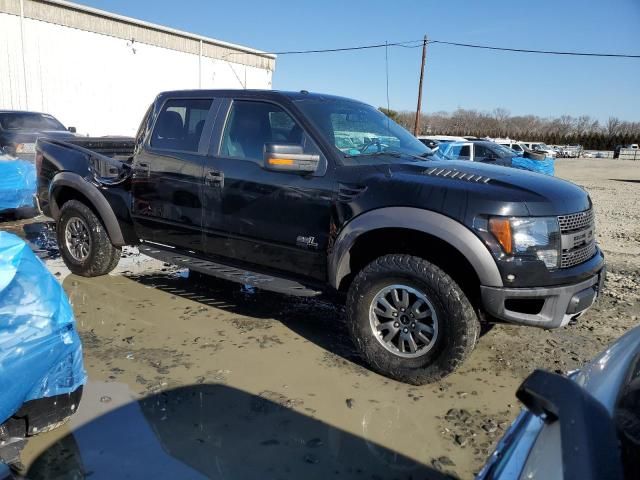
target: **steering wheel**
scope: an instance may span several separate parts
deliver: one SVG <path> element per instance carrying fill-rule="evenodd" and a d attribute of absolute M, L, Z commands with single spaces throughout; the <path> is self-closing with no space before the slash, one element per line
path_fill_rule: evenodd
<path fill-rule="evenodd" d="M 379 138 L 375 138 L 372 142 L 366 144 L 360 151 L 363 155 L 373 144 L 377 147 L 377 151 L 378 153 L 383 151 L 383 148 L 387 148 L 390 146 L 389 145 L 381 143 Z"/>

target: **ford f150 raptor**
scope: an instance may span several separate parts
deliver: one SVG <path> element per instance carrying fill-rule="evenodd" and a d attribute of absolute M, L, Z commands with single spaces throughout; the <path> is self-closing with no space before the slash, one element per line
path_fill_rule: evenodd
<path fill-rule="evenodd" d="M 306 92 L 195 90 L 162 93 L 152 102 L 134 139 L 82 138 L 69 140 L 41 139 L 37 142 L 38 200 L 43 211 L 57 221 L 57 236 L 63 259 L 72 272 L 86 276 L 106 275 L 117 265 L 123 245 L 138 245 L 142 253 L 201 273 L 291 295 L 314 296 L 328 291 L 346 302 L 347 322 L 354 343 L 372 369 L 397 380 L 417 384 L 435 381 L 452 372 L 470 354 L 479 338 L 480 322 L 507 322 L 550 329 L 560 327 L 581 315 L 595 300 L 604 280 L 604 256 L 596 244 L 593 208 L 588 193 L 571 182 L 510 168 L 443 159 L 375 108 L 354 100 Z"/>

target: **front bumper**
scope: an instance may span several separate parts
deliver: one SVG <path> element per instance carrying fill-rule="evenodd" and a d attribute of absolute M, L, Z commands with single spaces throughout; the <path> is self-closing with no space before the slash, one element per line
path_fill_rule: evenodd
<path fill-rule="evenodd" d="M 48 430 L 64 421 L 76 412 L 82 396 L 84 386 L 80 386 L 73 392 L 27 401 L 15 414 L 0 425 L 0 467 L 3 463 L 10 464 L 20 461 L 20 453 L 26 443 L 27 438 Z M 2 479 L 2 469 L 0 468 L 0 479 Z"/>
<path fill-rule="evenodd" d="M 606 274 L 604 266 L 599 272 L 587 279 L 578 283 L 560 286 L 537 288 L 510 288 L 481 286 L 481 296 L 484 309 L 489 315 L 497 319 L 512 323 L 549 329 L 559 328 L 568 324 L 571 319 L 576 318 L 586 311 L 595 301 L 597 297 L 602 291 Z"/>

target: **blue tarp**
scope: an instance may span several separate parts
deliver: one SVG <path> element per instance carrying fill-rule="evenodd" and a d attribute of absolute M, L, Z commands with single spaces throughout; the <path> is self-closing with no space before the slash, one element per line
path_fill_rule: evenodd
<path fill-rule="evenodd" d="M 0 231 L 0 424 L 15 413 L 26 401 L 73 392 L 87 381 L 83 364 L 81 343 L 75 327 L 73 311 L 64 291 L 58 281 L 49 273 L 44 265 L 21 239 L 12 234 Z"/>
<path fill-rule="evenodd" d="M 555 172 L 554 159 L 546 156 L 544 160 L 534 160 L 522 157 L 514 157 L 512 160 L 512 165 L 513 167 L 553 176 Z"/>
<path fill-rule="evenodd" d="M 18 208 L 27 206 L 32 208 L 33 204 L 33 196 L 36 192 L 36 172 L 34 164 L 27 161 L 15 159 L 10 160 L 0 159 L 0 211 Z"/>

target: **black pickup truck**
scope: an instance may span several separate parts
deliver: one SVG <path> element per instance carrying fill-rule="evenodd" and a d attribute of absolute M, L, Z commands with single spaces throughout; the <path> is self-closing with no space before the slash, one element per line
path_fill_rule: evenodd
<path fill-rule="evenodd" d="M 123 245 L 137 245 L 144 254 L 206 274 L 290 295 L 313 296 L 323 293 L 343 293 L 331 297 L 345 300 L 349 327 L 354 343 L 372 368 L 390 377 L 415 384 L 439 380 L 465 361 L 479 339 L 480 323 L 503 321 L 546 328 L 562 327 L 592 305 L 604 281 L 604 258 L 595 241 L 593 207 L 586 191 L 566 181 L 505 167 L 444 160 L 376 109 L 352 99 L 303 92 L 202 90 L 161 93 L 147 111 L 135 139 L 79 139 L 68 141 L 41 139 L 37 143 L 38 199 L 42 209 L 57 221 L 57 236 L 63 258 L 72 272 L 87 276 L 105 275 L 117 265 Z"/>

